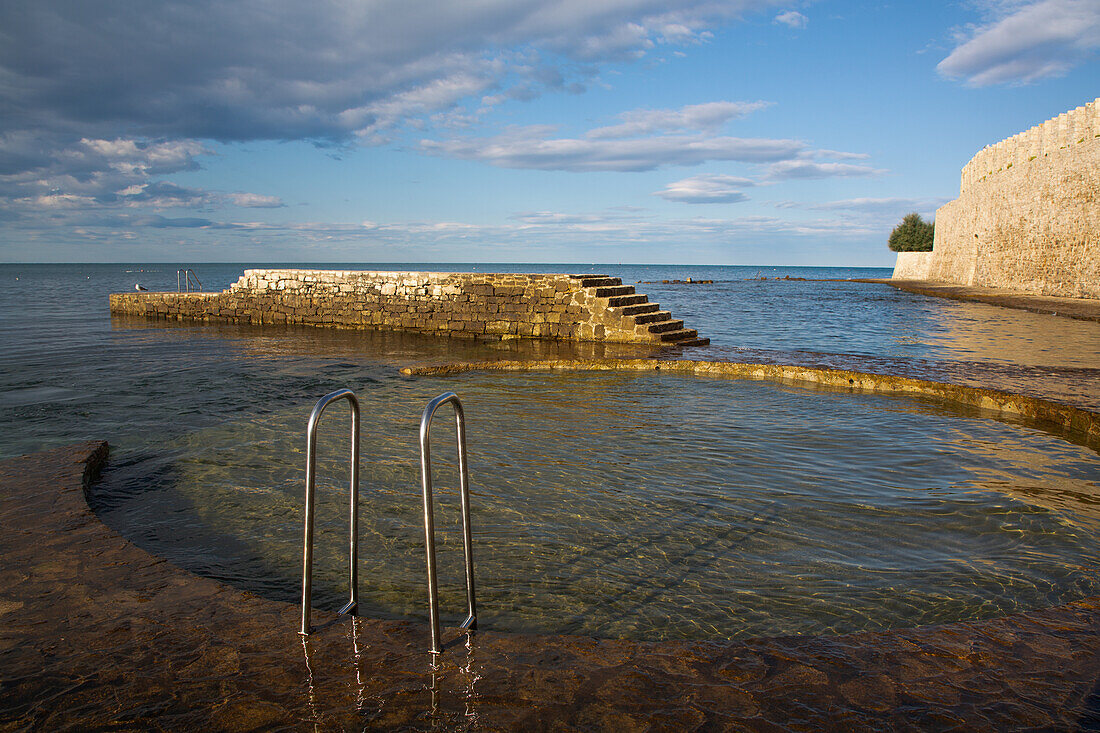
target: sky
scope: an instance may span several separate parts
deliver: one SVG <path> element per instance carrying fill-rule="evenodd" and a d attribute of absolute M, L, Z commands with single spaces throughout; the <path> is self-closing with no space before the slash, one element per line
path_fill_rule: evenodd
<path fill-rule="evenodd" d="M 980 149 L 1100 96 L 1100 0 L 962 0 L 958 2 L 774 2 L 770 0 L 355 0 L 118 1 L 0 0 L 0 262 L 472 262 L 892 266 L 888 232 L 910 210 L 933 218 L 936 208 L 958 195 L 960 168 Z"/>

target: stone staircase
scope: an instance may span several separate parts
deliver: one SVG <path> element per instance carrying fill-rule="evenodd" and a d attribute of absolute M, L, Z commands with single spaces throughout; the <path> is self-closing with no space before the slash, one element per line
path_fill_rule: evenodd
<path fill-rule="evenodd" d="M 697 330 L 684 327 L 683 320 L 673 319 L 669 311 L 661 310 L 659 303 L 651 303 L 646 295 L 636 293 L 634 286 L 622 284 L 622 279 L 599 274 L 579 274 L 569 276 L 578 281 L 587 298 L 596 300 L 595 305 L 603 308 L 608 314 L 608 326 L 620 330 L 633 332 L 634 340 L 656 342 L 673 346 L 702 346 L 710 343 L 710 339 L 698 336 Z"/>

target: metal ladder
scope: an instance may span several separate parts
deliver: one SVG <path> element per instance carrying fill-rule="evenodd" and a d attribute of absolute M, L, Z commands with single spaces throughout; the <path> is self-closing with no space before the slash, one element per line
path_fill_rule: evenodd
<path fill-rule="evenodd" d="M 177 269 L 177 292 L 183 292 L 202 291 L 202 285 L 198 278 L 196 273 L 191 268 Z"/>
<path fill-rule="evenodd" d="M 360 434 L 360 409 L 358 400 L 350 389 L 341 389 L 324 396 L 315 406 L 309 418 L 307 430 L 307 457 L 305 501 L 301 627 L 299 633 L 304 636 L 311 634 L 311 613 L 314 507 L 316 470 L 316 429 L 322 414 L 329 404 L 341 399 L 348 399 L 352 414 L 350 499 L 349 542 L 349 577 L 350 595 L 349 602 L 339 610 L 341 614 L 356 613 L 358 609 L 358 501 Z"/>
<path fill-rule="evenodd" d="M 477 626 L 469 499 L 469 485 L 464 412 L 459 398 L 452 392 L 447 392 L 431 400 L 423 410 L 420 426 L 421 469 L 423 496 L 431 633 L 431 652 L 436 655 L 442 652 L 440 637 L 432 491 L 430 445 L 429 434 L 432 419 L 436 410 L 442 405 L 450 403 L 455 411 L 461 506 L 467 596 L 468 616 L 458 627 L 467 630 L 476 630 Z"/>
<path fill-rule="evenodd" d="M 458 627 L 471 631 L 477 628 L 469 497 L 469 482 L 464 411 L 460 400 L 452 391 L 432 399 L 423 410 L 420 426 L 421 469 L 431 639 L 431 652 L 436 655 L 442 652 L 439 616 L 430 448 L 430 426 L 436 410 L 444 404 L 451 404 L 455 413 L 459 470 L 468 615 Z M 310 619 L 312 587 L 313 524 L 316 471 L 316 429 L 321 416 L 327 406 L 341 398 L 350 401 L 352 418 L 352 461 L 350 487 L 350 541 L 349 572 L 350 600 L 339 610 L 341 614 L 356 614 L 358 610 L 357 554 L 358 546 L 358 497 L 360 430 L 360 410 L 358 401 L 351 389 L 342 389 L 325 396 L 315 406 L 310 416 L 307 431 L 307 457 L 303 562 L 301 635 L 306 636 L 311 633 Z"/>

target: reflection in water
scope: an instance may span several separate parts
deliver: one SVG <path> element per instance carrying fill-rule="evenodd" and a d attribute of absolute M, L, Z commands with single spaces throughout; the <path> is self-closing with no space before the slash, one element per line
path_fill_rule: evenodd
<path fill-rule="evenodd" d="M 448 655 L 429 653 L 431 708 L 433 717 L 439 715 L 442 709 L 449 709 L 453 707 L 444 695 L 461 702 L 464 723 L 475 729 L 479 721 L 477 683 L 481 678 L 481 671 L 475 659 L 475 633 L 467 631 L 464 636 L 460 665 L 456 666 L 453 660 L 460 654 L 454 650 L 448 649 Z M 448 671 L 452 683 L 448 685 Z"/>
<path fill-rule="evenodd" d="M 450 642 L 444 655 L 411 651 L 406 654 L 394 654 L 394 646 L 379 650 L 381 657 L 362 641 L 364 618 L 344 617 L 335 623 L 346 628 L 342 641 L 334 645 L 331 639 L 318 642 L 308 635 L 300 637 L 306 675 L 304 689 L 311 722 L 315 730 L 330 729 L 336 721 L 344 727 L 351 721 L 343 720 L 335 721 L 330 716 L 343 710 L 350 690 L 356 716 L 356 727 L 385 725 L 387 708 L 398 710 L 411 704 L 417 709 L 422 709 L 433 726 L 453 727 L 458 721 L 464 726 L 476 727 L 480 721 L 478 683 L 482 677 L 482 667 L 476 660 L 476 638 L 470 631 Z M 385 684 L 379 685 L 378 674 L 385 678 Z"/>
<path fill-rule="evenodd" d="M 431 705 L 431 712 L 434 717 L 439 713 L 440 695 L 440 674 L 441 660 L 438 654 L 432 653 L 429 655 L 430 679 Z"/>
<path fill-rule="evenodd" d="M 525 339 L 502 340 L 445 337 L 411 332 L 333 329 L 302 326 L 258 326 L 211 322 L 197 329 L 194 323 L 171 321 L 153 321 L 143 318 L 124 316 L 111 316 L 111 325 L 116 332 L 133 331 L 157 341 L 162 337 L 157 331 L 176 332 L 191 349 L 202 349 L 205 342 L 230 342 L 237 358 L 268 360 L 315 358 L 367 357 L 395 366 L 427 363 L 498 358 L 519 359 L 577 359 L 640 358 L 661 353 L 663 349 L 651 345 L 623 344 L 604 342 L 573 342 Z"/>
<path fill-rule="evenodd" d="M 359 627 L 362 622 L 358 617 L 352 617 L 349 623 L 353 649 L 353 669 L 355 677 L 355 703 L 357 711 L 363 712 L 366 705 L 366 682 L 364 678 L 363 661 L 363 652 L 360 648 L 359 637 Z"/>
<path fill-rule="evenodd" d="M 307 675 L 306 681 L 307 689 L 307 701 L 313 723 L 315 730 L 318 730 L 322 722 L 321 714 L 318 705 L 317 693 L 313 669 L 312 652 L 309 637 L 302 635 L 300 639 L 303 651 L 306 671 Z"/>
<path fill-rule="evenodd" d="M 1095 368 L 1100 366 L 1100 335 L 1095 323 L 1012 309 L 1006 309 L 979 303 L 955 302 L 953 308 L 937 314 L 935 332 L 950 351 L 952 360 L 967 362 L 995 362 L 1034 367 L 1057 367 L 1061 366 Z"/>
<path fill-rule="evenodd" d="M 1033 504 L 1062 514 L 1086 531 L 1100 525 L 1100 496 L 1097 492 L 1097 481 L 1086 474 L 1066 476 L 1063 463 L 1065 456 L 1061 451 L 1037 451 L 1033 449 L 1031 435 L 1008 435 L 997 441 L 960 435 L 958 442 L 977 458 L 968 468 L 980 484 L 1025 503 Z"/>
<path fill-rule="evenodd" d="M 475 633 L 467 632 L 464 645 L 466 652 L 464 662 L 459 671 L 463 684 L 464 715 L 469 723 L 475 727 L 479 721 L 477 706 L 478 699 L 477 690 L 477 683 L 482 677 L 475 658 Z"/>

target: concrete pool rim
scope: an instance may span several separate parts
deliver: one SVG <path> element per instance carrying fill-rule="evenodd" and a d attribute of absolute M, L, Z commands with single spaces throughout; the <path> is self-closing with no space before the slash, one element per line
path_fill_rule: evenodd
<path fill-rule="evenodd" d="M 652 372 L 761 381 L 864 394 L 878 394 L 929 398 L 964 407 L 1021 419 L 1058 432 L 1065 438 L 1067 433 L 1083 445 L 1100 454 L 1100 414 L 1083 408 L 1043 398 L 994 389 L 946 383 L 894 375 L 792 365 L 690 360 L 638 359 L 576 359 L 519 361 L 511 360 L 462 362 L 401 368 L 401 373 L 407 376 L 446 376 L 469 372 L 572 372 L 595 371 Z"/>

